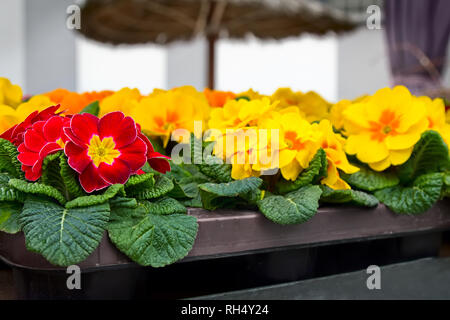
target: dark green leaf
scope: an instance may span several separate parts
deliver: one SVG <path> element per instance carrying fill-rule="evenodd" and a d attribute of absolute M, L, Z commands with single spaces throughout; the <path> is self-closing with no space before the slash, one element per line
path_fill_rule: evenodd
<path fill-rule="evenodd" d="M 110 185 L 103 194 L 86 196 L 82 196 L 75 199 L 66 203 L 65 205 L 68 209 L 80 207 L 88 207 L 105 203 L 119 194 L 124 196 L 124 186 L 120 184 Z"/>
<path fill-rule="evenodd" d="M 156 208 L 151 206 L 148 202 L 144 201 L 138 205 L 135 209 L 115 207 L 111 214 L 111 219 L 108 225 L 109 236 L 118 249 L 123 252 L 134 261 L 143 266 L 162 267 L 175 262 L 186 256 L 192 248 L 197 234 L 198 226 L 196 219 L 194 217 L 184 214 L 171 214 L 167 215 L 149 211 Z"/>
<path fill-rule="evenodd" d="M 320 187 L 316 185 L 314 186 L 305 186 L 295 191 L 289 193 L 284 196 L 277 195 L 273 196 L 269 196 L 257 202 L 260 210 L 267 218 L 276 223 L 285 225 L 288 224 L 293 224 L 302 223 L 313 217 L 316 213 L 319 206 L 319 201 L 322 191 Z"/>
<path fill-rule="evenodd" d="M 5 201 L 12 201 L 23 202 L 25 201 L 25 197 L 24 193 L 21 192 L 9 185 L 9 180 L 13 179 L 11 178 L 13 177 L 8 174 L 4 173 L 0 173 L 0 202 Z"/>
<path fill-rule="evenodd" d="M 17 147 L 7 140 L 0 138 L 0 172 L 8 173 L 9 174 L 16 178 L 20 178 L 24 179 L 24 174 L 21 168 L 21 164 L 17 158 L 18 154 Z"/>
<path fill-rule="evenodd" d="M 9 185 L 18 190 L 26 194 L 31 194 L 45 196 L 52 198 L 56 200 L 63 205 L 67 202 L 66 201 L 65 197 L 61 194 L 59 190 L 51 186 L 34 182 L 27 182 L 23 180 L 17 179 L 9 179 Z"/>
<path fill-rule="evenodd" d="M 435 131 L 430 130 L 423 133 L 421 138 L 415 146 L 412 154 L 409 160 L 398 168 L 398 174 L 402 183 L 405 184 L 414 180 L 419 176 L 424 174 L 448 170 L 450 167 L 449 151 L 447 146 L 440 135 Z"/>
<path fill-rule="evenodd" d="M 19 215 L 22 210 L 23 204 L 16 202 L 4 201 L 0 201 L 0 231 L 12 234 L 19 232 L 21 229 L 18 219 Z"/>
<path fill-rule="evenodd" d="M 206 183 L 199 185 L 200 189 L 207 192 L 218 196 L 233 197 L 239 196 L 241 194 L 247 193 L 260 187 L 262 183 L 262 179 L 255 177 L 250 177 L 240 180 L 236 180 L 231 182 L 225 183 Z"/>
<path fill-rule="evenodd" d="M 348 189 L 350 190 L 334 190 L 326 186 L 322 186 L 322 194 L 320 200 L 322 202 L 328 203 L 339 204 L 346 203 L 360 206 L 373 207 L 377 206 L 379 202 L 377 198 L 372 195 L 366 193 L 361 191 L 354 190 Z"/>
<path fill-rule="evenodd" d="M 69 209 L 63 207 L 53 202 L 40 198 L 31 195 L 26 201 L 22 212 L 19 217 L 19 221 L 25 234 L 27 248 L 44 256 L 50 263 L 60 266 L 67 266 L 79 263 L 87 258 L 97 247 L 104 233 L 109 218 L 110 210 L 108 203 L 88 207 Z"/>
<path fill-rule="evenodd" d="M 162 175 L 158 175 L 155 179 L 155 183 L 153 185 L 141 184 L 137 185 L 137 187 L 129 188 L 126 191 L 128 197 L 133 197 L 139 200 L 144 200 L 156 198 L 165 195 L 169 192 L 174 188 L 172 181 L 168 178 Z"/>
<path fill-rule="evenodd" d="M 85 107 L 85 108 L 80 111 L 80 114 L 87 113 L 97 116 L 99 115 L 100 110 L 99 101 L 95 101 L 93 102 Z"/>
<path fill-rule="evenodd" d="M 352 174 L 341 173 L 341 178 L 351 185 L 351 186 L 362 190 L 369 191 L 374 191 L 394 186 L 399 184 L 399 179 L 395 172 L 391 171 L 380 172 L 374 171 L 364 166 L 360 166 L 360 171 Z"/>
<path fill-rule="evenodd" d="M 277 183 L 276 186 L 278 193 L 283 194 L 296 190 L 302 187 L 313 183 L 317 183 L 321 179 L 327 176 L 327 163 L 326 154 L 323 149 L 319 149 L 315 156 L 311 161 L 308 168 L 301 172 L 295 181 L 288 181 L 282 180 Z"/>
<path fill-rule="evenodd" d="M 379 200 L 390 208 L 393 212 L 404 214 L 417 214 L 422 213 L 431 208 L 440 197 L 443 184 L 443 173 L 432 173 L 428 174 L 422 175 L 415 179 L 411 186 L 402 186 L 400 185 L 380 190 L 375 193 L 375 195 Z"/>

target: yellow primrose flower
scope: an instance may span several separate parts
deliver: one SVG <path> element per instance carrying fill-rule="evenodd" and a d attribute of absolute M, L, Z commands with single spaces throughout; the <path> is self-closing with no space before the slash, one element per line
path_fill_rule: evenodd
<path fill-rule="evenodd" d="M 211 111 L 210 119 L 208 124 L 210 129 L 211 128 L 222 130 L 229 128 L 242 128 L 246 126 L 254 126 L 260 118 L 267 113 L 275 108 L 276 104 L 272 103 L 268 98 L 249 100 L 244 99 L 234 100 L 228 100 L 222 108 L 216 108 Z"/>
<path fill-rule="evenodd" d="M 261 171 L 272 168 L 272 160 L 270 152 L 270 131 L 266 130 L 264 134 L 256 127 L 246 127 L 238 129 L 227 129 L 226 132 L 215 139 L 214 154 L 228 163 L 232 163 L 232 178 L 236 180 L 246 178 L 252 176 L 257 176 L 261 175 Z M 226 144 L 232 143 L 231 146 Z M 266 153 L 262 154 L 263 150 Z"/>
<path fill-rule="evenodd" d="M 345 139 L 339 134 L 335 133 L 329 120 L 323 120 L 318 124 L 316 123 L 312 125 L 314 129 L 322 133 L 318 141 L 320 147 L 326 152 L 328 164 L 328 176 L 321 181 L 321 183 L 326 185 L 333 189 L 350 189 L 350 186 L 345 181 L 340 178 L 338 170 L 339 169 L 349 174 L 359 171 L 359 168 L 350 164 L 344 151 Z"/>
<path fill-rule="evenodd" d="M 29 99 L 28 101 L 21 104 L 15 109 L 9 106 L 5 105 L 0 105 L 0 133 L 2 133 L 10 128 L 14 125 L 19 123 L 25 120 L 32 112 L 37 111 L 41 111 L 50 106 L 55 105 L 48 97 L 40 95 L 36 95 Z"/>
<path fill-rule="evenodd" d="M 343 113 L 347 108 L 347 107 L 353 103 L 364 101 L 369 96 L 365 95 L 363 95 L 353 100 L 344 99 L 335 104 L 331 106 L 330 110 L 329 119 L 335 129 L 339 130 L 343 129 L 344 123 L 344 118 Z"/>
<path fill-rule="evenodd" d="M 422 133 L 427 129 L 428 123 L 425 105 L 420 99 L 415 99 L 406 87 L 398 86 L 392 89 L 386 88 L 379 90 L 372 96 L 360 102 L 348 106 L 344 113 L 344 127 L 347 137 L 346 152 L 351 155 L 356 155 L 359 160 L 368 164 L 374 170 L 381 171 L 392 165 L 399 165 L 405 162 L 410 157 L 415 143 L 419 140 Z"/>
<path fill-rule="evenodd" d="M 137 104 L 141 98 L 140 92 L 137 88 L 132 89 L 125 87 L 109 96 L 103 99 L 100 103 L 100 111 L 99 116 L 102 116 L 108 113 L 115 111 L 122 111 L 126 115 L 130 115 L 132 110 Z"/>
<path fill-rule="evenodd" d="M 12 84 L 9 79 L 5 78 L 0 78 L 0 105 L 6 105 L 14 108 L 21 103 L 23 94 L 21 89 L 20 86 Z"/>
<path fill-rule="evenodd" d="M 237 94 L 237 98 L 241 97 L 245 97 L 249 99 L 250 100 L 261 99 L 266 96 L 259 93 L 259 92 L 252 90 L 254 89 L 249 89 L 249 90 Z"/>
<path fill-rule="evenodd" d="M 446 122 L 445 105 L 443 99 L 437 98 L 433 100 L 426 96 L 422 96 L 417 98 L 425 103 L 427 115 L 428 123 L 428 129 L 431 130 L 437 131 L 441 136 L 447 145 L 450 146 L 450 124 Z"/>
<path fill-rule="evenodd" d="M 185 94 L 193 91 L 189 88 L 185 87 L 183 88 L 178 88 L 167 91 L 161 90 L 141 99 L 131 111 L 131 116 L 141 125 L 143 130 L 149 134 L 162 137 L 165 147 L 170 138 L 172 132 L 177 129 L 185 129 L 191 132 L 194 132 L 194 121 L 204 121 L 208 115 L 204 113 L 209 109 L 208 103 L 202 92 L 200 95 L 194 94 Z"/>
<path fill-rule="evenodd" d="M 292 112 L 288 113 L 284 113 L 274 114 L 272 118 L 262 119 L 259 124 L 259 128 L 279 129 L 279 148 L 273 156 L 278 158 L 280 171 L 283 177 L 287 180 L 295 180 L 303 169 L 307 168 L 310 162 L 316 153 L 319 147 L 320 132 L 314 130 L 311 124 L 307 121 L 297 112 Z"/>
<path fill-rule="evenodd" d="M 295 92 L 290 88 L 279 88 L 272 94 L 271 99 L 273 101 L 279 101 L 278 107 L 283 108 L 291 106 L 298 106 L 300 102 L 300 99 L 303 94 L 300 92 Z"/>
<path fill-rule="evenodd" d="M 339 130 L 343 129 L 344 125 L 344 118 L 343 113 L 347 108 L 348 106 L 352 104 L 352 101 L 345 99 L 343 99 L 337 103 L 332 106 L 330 110 L 330 114 L 329 118 L 334 127 L 338 130 Z"/>
<path fill-rule="evenodd" d="M 330 103 L 317 93 L 313 91 L 309 91 L 299 97 L 299 102 L 298 106 L 300 110 L 306 115 L 306 119 L 310 122 L 319 121 L 328 118 L 331 105 Z"/>

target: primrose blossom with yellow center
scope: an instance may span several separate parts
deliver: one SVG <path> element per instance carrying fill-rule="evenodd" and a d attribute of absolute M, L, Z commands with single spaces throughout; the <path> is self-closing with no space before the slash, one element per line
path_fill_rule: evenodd
<path fill-rule="evenodd" d="M 248 126 L 253 126 L 257 124 L 258 120 L 274 109 L 278 102 L 273 103 L 267 98 L 261 98 L 263 99 L 248 100 L 244 99 L 232 100 L 228 100 L 222 108 L 216 108 L 211 111 L 210 118 L 208 124 L 209 128 L 212 128 L 220 130 L 224 130 L 228 128 L 242 128 Z"/>
<path fill-rule="evenodd" d="M 416 98 L 425 103 L 428 123 L 428 129 L 436 131 L 440 134 L 447 146 L 450 146 L 450 124 L 446 122 L 445 105 L 444 100 L 440 98 L 432 99 L 426 96 L 422 96 L 420 97 Z"/>
<path fill-rule="evenodd" d="M 102 141 L 98 135 L 94 135 L 91 139 L 88 146 L 88 155 L 92 160 L 94 165 L 97 167 L 103 162 L 107 163 L 108 165 L 112 165 L 115 159 L 121 155 L 120 151 L 116 149 L 116 145 L 112 137 L 106 137 Z"/>
<path fill-rule="evenodd" d="M 392 165 L 399 165 L 407 161 L 411 154 L 414 146 L 428 126 L 425 103 L 411 95 L 407 88 L 402 86 L 398 86 L 392 89 L 386 88 L 379 90 L 372 96 L 362 101 L 348 106 L 344 113 L 344 130 L 348 137 L 345 149 L 348 154 L 355 155 L 362 162 L 367 163 L 373 170 L 382 171 Z"/>
<path fill-rule="evenodd" d="M 299 112 L 292 111 L 283 113 L 277 112 L 273 112 L 271 116 L 263 119 L 259 122 L 258 127 L 263 128 L 279 130 L 279 145 L 278 149 L 274 151 L 273 157 L 277 157 L 280 170 L 283 177 L 287 180 L 295 180 L 301 172 L 308 167 L 310 162 L 316 153 L 319 147 L 318 143 L 321 133 L 313 129 L 313 126 L 301 116 Z"/>
<path fill-rule="evenodd" d="M 352 174 L 360 170 L 359 168 L 350 164 L 344 151 L 345 139 L 339 134 L 334 132 L 330 121 L 325 119 L 318 123 L 313 124 L 313 129 L 319 131 L 321 135 L 318 141 L 319 147 L 325 151 L 328 163 L 327 172 L 327 177 L 321 180 L 321 183 L 324 184 L 333 189 L 350 189 L 350 186 L 345 181 L 340 178 L 338 169 L 348 174 Z"/>
<path fill-rule="evenodd" d="M 209 105 L 204 95 L 196 90 L 192 87 L 182 87 L 166 91 L 162 90 L 153 93 L 147 97 L 142 98 L 136 105 L 131 112 L 132 117 L 141 125 L 143 131 L 152 136 L 158 136 L 162 138 L 164 147 L 166 147 L 173 131 L 177 129 L 184 129 L 194 133 L 194 126 L 196 121 L 203 121 L 204 125 L 209 113 Z M 202 125 L 204 131 L 206 126 Z"/>

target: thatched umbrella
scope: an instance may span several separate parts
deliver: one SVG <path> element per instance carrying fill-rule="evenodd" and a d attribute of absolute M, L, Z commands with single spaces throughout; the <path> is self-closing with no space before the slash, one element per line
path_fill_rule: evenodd
<path fill-rule="evenodd" d="M 291 36 L 296 36 L 305 32 L 321 35 L 331 30 L 337 32 L 352 30 L 356 24 L 340 11 L 325 5 L 321 1 L 309 0 L 87 0 L 81 11 L 81 32 L 87 37 L 98 41 L 116 44 L 136 44 L 149 42 L 163 44 L 178 40 L 187 40 L 200 36 L 205 36 L 208 40 L 209 55 L 208 68 L 208 83 L 210 88 L 214 88 L 215 52 L 215 43 L 219 37 L 241 38 L 251 34 L 262 39 L 279 39 Z"/>

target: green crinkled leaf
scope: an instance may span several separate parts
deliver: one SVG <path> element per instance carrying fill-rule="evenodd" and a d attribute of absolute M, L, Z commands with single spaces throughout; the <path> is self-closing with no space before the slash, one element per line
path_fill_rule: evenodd
<path fill-rule="evenodd" d="M 218 196 L 231 197 L 235 197 L 241 194 L 247 193 L 260 187 L 263 181 L 259 178 L 255 177 L 250 177 L 240 180 L 236 180 L 231 182 L 225 183 L 206 183 L 199 185 L 199 188 L 204 191 Z"/>
<path fill-rule="evenodd" d="M 354 190 L 348 189 L 350 190 L 334 190 L 326 186 L 322 186 L 322 194 L 320 200 L 322 202 L 328 203 L 339 204 L 346 203 L 360 206 L 373 207 L 377 206 L 379 202 L 377 198 L 374 196 L 361 191 Z"/>
<path fill-rule="evenodd" d="M 320 186 L 315 185 L 313 186 L 305 186 L 295 191 L 289 193 L 283 196 L 277 195 L 267 197 L 261 200 L 257 203 L 260 210 L 268 219 L 276 223 L 284 225 L 302 223 L 313 217 L 316 213 L 319 206 L 319 200 L 322 193 Z"/>
<path fill-rule="evenodd" d="M 378 172 L 370 169 L 364 166 L 359 166 L 360 171 L 352 174 L 341 173 L 341 178 L 351 185 L 351 186 L 362 190 L 369 191 L 374 191 L 394 186 L 399 184 L 399 179 L 397 175 L 392 171 Z"/>
<path fill-rule="evenodd" d="M 168 178 L 162 175 L 158 175 L 155 180 L 155 184 L 149 187 L 137 188 L 128 188 L 126 192 L 128 197 L 133 197 L 139 200 L 145 200 L 150 199 L 157 198 L 166 194 L 174 188 L 172 181 Z"/>
<path fill-rule="evenodd" d="M 149 182 L 152 186 L 154 183 L 154 174 L 152 173 L 144 173 L 146 174 L 139 175 L 135 175 L 131 176 L 125 185 L 125 188 L 127 188 Z"/>
<path fill-rule="evenodd" d="M 196 182 L 192 182 L 183 184 L 177 181 L 173 181 L 174 187 L 168 194 L 170 196 L 174 198 L 181 199 L 190 198 L 194 198 L 199 194 L 199 190 L 198 185 Z"/>
<path fill-rule="evenodd" d="M 327 165 L 328 165 L 325 152 L 323 149 L 319 149 L 315 156 L 311 161 L 308 168 L 303 171 L 297 178 L 295 181 L 288 181 L 282 180 L 277 183 L 276 188 L 279 194 L 284 194 L 296 190 L 302 187 L 313 183 L 317 183 L 320 179 L 327 176 Z"/>
<path fill-rule="evenodd" d="M 109 218 L 110 210 L 108 203 L 88 207 L 69 209 L 63 207 L 53 202 L 40 198 L 31 195 L 26 201 L 22 212 L 20 215 L 19 220 L 25 235 L 27 248 L 31 251 L 39 253 L 45 257 L 50 263 L 60 266 L 67 266 L 79 263 L 87 258 L 97 247 L 104 233 Z"/>
<path fill-rule="evenodd" d="M 20 178 L 24 179 L 24 173 L 21 169 L 21 164 L 17 158 L 18 154 L 17 147 L 7 140 L 0 138 L 0 172 L 7 173 L 11 175 L 15 178 Z"/>
<path fill-rule="evenodd" d="M 184 214 L 157 214 L 149 212 L 149 208 L 156 208 L 145 201 L 138 205 L 135 209 L 116 207 L 111 211 L 111 217 L 108 227 L 108 231 L 110 238 L 117 248 L 124 253 L 134 261 L 143 266 L 162 267 L 173 263 L 181 259 L 187 255 L 192 248 L 198 231 L 198 225 L 195 217 Z"/>
<path fill-rule="evenodd" d="M 187 207 L 198 208 L 203 208 L 203 205 L 200 194 L 198 194 L 195 198 L 191 199 L 179 199 L 178 201 L 182 204 Z"/>
<path fill-rule="evenodd" d="M 80 114 L 87 113 L 97 116 L 99 115 L 100 109 L 99 101 L 94 101 L 88 105 L 80 111 Z"/>
<path fill-rule="evenodd" d="M 43 184 L 51 186 L 55 188 L 68 200 L 70 200 L 84 195 L 85 194 L 78 181 L 77 173 L 68 165 L 66 157 L 62 151 L 53 154 L 49 155 L 44 159 L 42 167 L 42 175 L 39 181 Z"/>
<path fill-rule="evenodd" d="M 203 174 L 217 182 L 221 183 L 225 183 L 233 181 L 231 177 L 231 172 L 232 166 L 229 164 L 209 164 L 203 163 L 198 165 L 198 166 L 200 170 Z"/>
<path fill-rule="evenodd" d="M 103 194 L 86 196 L 79 197 L 73 200 L 66 203 L 65 207 L 69 209 L 74 208 L 81 207 L 85 207 L 97 205 L 105 203 L 119 194 L 124 195 L 124 186 L 120 184 L 110 185 Z"/>
<path fill-rule="evenodd" d="M 440 197 L 443 184 L 443 173 L 432 173 L 428 174 L 422 175 L 415 179 L 411 186 L 402 186 L 400 185 L 380 190 L 375 193 L 376 197 L 393 211 L 400 214 L 417 214 L 422 213 L 431 208 Z"/>
<path fill-rule="evenodd" d="M 128 181 L 125 186 L 125 191 L 129 196 L 133 196 L 141 194 L 143 191 L 148 190 L 154 187 L 155 183 L 155 177 L 154 179 L 155 174 L 152 172 L 148 173 L 147 173 L 140 175 L 135 175 L 131 177 Z"/>
<path fill-rule="evenodd" d="M 416 144 L 409 160 L 398 168 L 398 174 L 403 184 L 409 183 L 421 175 L 428 173 L 443 171 L 448 170 L 450 167 L 449 151 L 447 146 L 438 132 L 430 130 L 423 133 L 421 139 Z"/>
<path fill-rule="evenodd" d="M 262 184 L 262 179 L 255 177 L 250 177 L 248 178 L 225 183 L 206 183 L 199 185 L 201 200 L 205 209 L 212 210 L 219 208 L 232 208 L 241 204 L 245 205 L 246 201 L 242 201 L 243 199 L 247 200 L 252 198 L 249 193 L 259 188 Z"/>
<path fill-rule="evenodd" d="M 120 197 L 116 197 L 111 199 L 110 198 L 109 202 L 111 210 L 115 210 L 113 209 L 117 207 L 126 208 L 136 208 L 138 205 L 137 200 L 133 198 Z"/>
<path fill-rule="evenodd" d="M 176 213 L 185 214 L 187 211 L 186 207 L 176 200 L 172 198 L 166 197 L 165 197 L 153 202 L 147 202 L 143 204 L 145 204 L 148 211 L 149 212 L 153 214 L 158 214 L 163 215 L 174 214 Z"/>
<path fill-rule="evenodd" d="M 166 174 L 166 176 L 172 179 L 174 184 L 174 188 L 168 193 L 169 196 L 177 199 L 196 198 L 199 194 L 199 190 L 198 185 L 202 183 L 208 182 L 212 181 L 210 179 L 201 173 L 197 166 L 189 164 L 183 164 L 179 165 L 175 164 L 171 164 L 172 171 Z"/>
<path fill-rule="evenodd" d="M 5 201 L 13 201 L 22 202 L 22 204 L 25 200 L 25 195 L 21 192 L 9 185 L 9 180 L 13 178 L 13 177 L 8 174 L 4 173 L 0 173 L 0 202 Z"/>
<path fill-rule="evenodd" d="M 66 194 L 68 194 L 70 200 L 72 199 L 83 196 L 85 193 L 81 186 L 79 182 L 78 175 L 72 168 L 68 165 L 66 156 L 62 153 L 60 156 L 60 161 L 59 165 L 60 169 L 60 174 L 66 190 Z"/>
<path fill-rule="evenodd" d="M 22 210 L 23 205 L 22 203 L 6 201 L 0 201 L 0 230 L 7 233 L 14 234 L 22 230 L 18 219 L 20 213 Z"/>
<path fill-rule="evenodd" d="M 26 194 L 31 194 L 45 196 L 52 198 L 58 201 L 59 203 L 65 205 L 66 201 L 65 197 L 60 193 L 60 191 L 53 187 L 44 184 L 33 182 L 27 182 L 23 180 L 17 179 L 12 179 L 9 181 L 9 185 L 18 190 Z"/>

